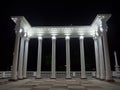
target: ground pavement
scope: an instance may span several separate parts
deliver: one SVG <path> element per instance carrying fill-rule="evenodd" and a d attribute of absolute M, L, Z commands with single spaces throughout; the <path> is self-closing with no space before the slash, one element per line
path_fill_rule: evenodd
<path fill-rule="evenodd" d="M 73 79 L 65 79 L 61 78 L 57 79 L 52 79 L 45 78 L 41 79 L 26 79 L 13 82 L 10 81 L 6 81 L 6 83 L 0 83 L 0 90 L 120 90 L 120 81 L 119 83 L 115 82 L 110 82 L 112 83 L 108 82 L 102 81 L 95 79 L 81 79 L 77 78 Z"/>

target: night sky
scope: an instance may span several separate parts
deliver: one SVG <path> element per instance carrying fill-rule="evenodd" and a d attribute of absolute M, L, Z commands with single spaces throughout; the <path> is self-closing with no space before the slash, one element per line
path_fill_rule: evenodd
<path fill-rule="evenodd" d="M 119 28 L 120 22 L 119 11 L 118 7 L 117 2 L 111 1 L 108 2 L 104 0 L 105 1 L 96 0 L 98 1 L 87 2 L 89 1 L 79 2 L 71 2 L 73 1 L 65 2 L 58 2 L 60 1 L 54 2 L 50 2 L 46 1 L 42 2 L 19 2 L 11 1 L 6 3 L 5 6 L 2 6 L 0 23 L 1 21 L 0 28 L 0 70 L 10 70 L 10 66 L 12 65 L 13 55 L 12 55 L 14 48 L 15 34 L 14 30 L 15 24 L 11 19 L 10 17 L 13 16 L 25 16 L 25 18 L 29 21 L 32 26 L 71 26 L 90 25 L 96 16 L 98 14 L 107 13 L 111 13 L 112 15 L 108 22 L 108 39 L 110 55 L 112 70 L 114 70 L 114 57 L 113 52 L 116 51 L 117 53 L 119 65 L 120 65 L 120 39 L 119 41 L 120 36 L 120 32 L 118 26 Z M 65 61 L 66 57 L 65 46 L 65 39 L 63 38 L 58 38 L 56 42 L 56 67 L 58 71 L 65 70 Z M 90 38 L 85 38 L 84 42 L 85 46 L 84 45 L 85 49 L 86 69 L 89 70 L 94 70 L 95 66 L 94 45 L 94 41 Z M 77 38 L 72 38 L 70 39 L 71 61 L 71 70 L 80 70 L 80 62 L 79 39 Z M 43 39 L 42 52 L 42 70 L 45 71 L 51 70 L 51 63 L 50 65 L 51 59 L 51 49 L 52 45 L 51 39 Z M 37 39 L 31 39 L 29 44 L 28 65 L 28 70 L 36 70 L 37 60 L 37 43 L 38 45 Z"/>

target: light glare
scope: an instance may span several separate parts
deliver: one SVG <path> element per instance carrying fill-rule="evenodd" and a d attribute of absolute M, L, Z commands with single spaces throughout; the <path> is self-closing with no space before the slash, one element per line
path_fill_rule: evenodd
<path fill-rule="evenodd" d="M 20 27 L 19 33 L 21 33 L 23 31 Z"/>
<path fill-rule="evenodd" d="M 52 39 L 56 39 L 56 36 L 52 36 Z"/>
<path fill-rule="evenodd" d="M 42 39 L 42 37 L 38 37 L 38 39 Z"/>
<path fill-rule="evenodd" d="M 66 39 L 70 39 L 70 37 L 68 36 L 66 36 Z"/>
<path fill-rule="evenodd" d="M 80 35 L 80 39 L 83 39 L 85 37 L 81 36 Z"/>

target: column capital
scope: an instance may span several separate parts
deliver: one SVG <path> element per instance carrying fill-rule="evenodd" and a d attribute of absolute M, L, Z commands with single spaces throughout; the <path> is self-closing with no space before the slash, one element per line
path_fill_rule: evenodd
<path fill-rule="evenodd" d="M 12 21 L 15 21 L 16 25 L 15 26 L 15 31 L 19 31 L 21 27 L 21 18 L 16 18 L 18 19 Z"/>
<path fill-rule="evenodd" d="M 40 36 L 39 35 L 38 40 L 41 40 L 42 38 L 42 36 Z"/>
<path fill-rule="evenodd" d="M 56 39 L 56 36 L 54 35 L 53 34 L 52 39 Z"/>
<path fill-rule="evenodd" d="M 28 37 L 26 37 L 25 40 L 28 41 L 31 39 Z"/>
<path fill-rule="evenodd" d="M 66 40 L 70 39 L 70 37 L 71 36 L 67 35 L 65 37 Z"/>
<path fill-rule="evenodd" d="M 93 40 L 97 40 L 98 38 L 98 36 L 94 36 L 93 39 Z"/>
<path fill-rule="evenodd" d="M 80 39 L 84 39 L 84 36 L 82 35 L 81 34 Z"/>

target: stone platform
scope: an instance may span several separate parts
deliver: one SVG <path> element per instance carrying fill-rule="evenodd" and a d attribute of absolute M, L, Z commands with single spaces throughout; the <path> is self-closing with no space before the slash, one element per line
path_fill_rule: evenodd
<path fill-rule="evenodd" d="M 44 78 L 46 79 L 26 79 L 13 82 L 9 82 L 9 80 L 7 83 L 3 84 L 0 85 L 0 90 L 120 90 L 120 83 L 112 82 L 113 83 L 98 80 L 94 79 L 78 79 L 80 78 L 72 79 L 62 79 L 64 78 L 56 79 L 50 79 Z"/>

